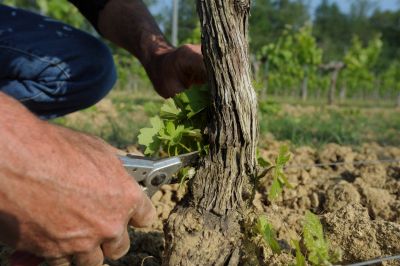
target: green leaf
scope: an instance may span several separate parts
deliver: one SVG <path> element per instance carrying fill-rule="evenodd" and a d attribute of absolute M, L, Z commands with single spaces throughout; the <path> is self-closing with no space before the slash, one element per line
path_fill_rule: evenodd
<path fill-rule="evenodd" d="M 202 137 L 201 130 L 199 129 L 193 129 L 191 126 L 190 128 L 186 128 L 185 133 L 186 135 L 197 139 L 201 139 Z"/>
<path fill-rule="evenodd" d="M 170 139 L 174 138 L 176 133 L 176 129 L 174 123 L 170 121 L 169 120 L 166 124 L 165 131 L 166 134 L 169 138 Z"/>
<path fill-rule="evenodd" d="M 191 118 L 205 109 L 209 106 L 210 102 L 210 95 L 209 90 L 207 86 L 193 86 L 191 89 L 187 90 L 182 93 L 178 94 L 174 99 L 177 104 L 184 106 L 185 111 L 187 111 L 187 118 Z"/>
<path fill-rule="evenodd" d="M 305 217 L 304 228 L 303 226 L 304 243 L 306 247 L 309 252 L 308 256 L 308 260 L 315 265 L 329 265 L 329 247 L 327 242 L 324 237 L 322 225 L 318 217 L 314 214 L 307 210 Z"/>
<path fill-rule="evenodd" d="M 276 160 L 276 166 L 279 167 L 284 167 L 286 163 L 290 160 L 290 155 L 288 147 L 286 145 L 282 145 L 284 146 L 281 146 L 279 151 L 278 156 Z"/>
<path fill-rule="evenodd" d="M 160 117 L 164 119 L 172 120 L 177 118 L 181 114 L 181 110 L 177 107 L 175 103 L 172 99 L 169 99 L 165 101 L 165 103 L 161 106 L 160 113 Z"/>
<path fill-rule="evenodd" d="M 144 128 L 140 130 L 140 133 L 138 137 L 138 143 L 145 146 L 146 148 L 144 152 L 147 155 L 152 155 L 158 151 L 160 147 L 161 143 L 160 139 L 158 137 L 159 132 L 164 128 L 164 124 L 162 120 L 157 116 L 150 119 L 150 123 L 152 127 L 148 128 Z"/>
<path fill-rule="evenodd" d="M 186 167 L 182 169 L 181 169 L 178 174 L 178 179 L 180 180 L 179 185 L 180 187 L 183 186 L 186 181 L 190 179 L 194 176 L 196 172 L 194 168 L 192 167 Z"/>
<path fill-rule="evenodd" d="M 283 185 L 290 189 L 293 189 L 293 185 L 289 182 L 285 174 L 284 173 L 283 169 L 278 169 L 278 171 L 277 176 L 279 180 L 282 184 Z"/>
<path fill-rule="evenodd" d="M 273 177 L 274 179 L 269 192 L 268 197 L 269 200 L 272 201 L 276 200 L 282 192 L 284 187 L 285 186 L 291 189 L 294 187 L 289 183 L 289 182 L 285 174 L 284 173 L 284 168 L 286 164 L 290 159 L 290 155 L 288 147 L 286 145 L 282 145 L 284 146 L 281 146 L 277 157 L 275 161 L 275 166 L 273 170 Z"/>
<path fill-rule="evenodd" d="M 270 188 L 268 195 L 268 199 L 271 201 L 273 201 L 277 199 L 282 192 L 283 188 L 283 186 L 281 182 L 280 182 L 278 178 L 274 178 L 273 182 Z"/>
<path fill-rule="evenodd" d="M 257 149 L 256 153 L 258 165 L 263 168 L 266 168 L 271 166 L 271 163 L 265 159 L 260 155 L 260 151 L 261 150 Z"/>
<path fill-rule="evenodd" d="M 167 121 L 165 125 L 165 129 L 160 132 L 160 139 L 167 141 L 169 146 L 174 146 L 181 145 L 182 140 L 183 136 L 195 135 L 199 133 L 197 132 L 190 127 L 186 129 L 184 125 L 181 125 L 175 126 L 174 122 L 170 121 Z"/>
<path fill-rule="evenodd" d="M 294 246 L 296 251 L 296 261 L 295 265 L 298 266 L 305 266 L 307 265 L 306 260 L 304 256 L 301 251 L 300 246 L 300 245 L 299 241 L 295 240 L 292 240 L 292 246 Z"/>
<path fill-rule="evenodd" d="M 263 216 L 262 216 L 260 217 L 259 217 L 256 225 L 256 229 L 257 231 L 263 238 L 270 247 L 274 253 L 280 254 L 281 252 L 281 247 L 278 242 L 276 237 L 276 233 L 273 229 L 272 225 L 268 223 L 267 218 Z"/>

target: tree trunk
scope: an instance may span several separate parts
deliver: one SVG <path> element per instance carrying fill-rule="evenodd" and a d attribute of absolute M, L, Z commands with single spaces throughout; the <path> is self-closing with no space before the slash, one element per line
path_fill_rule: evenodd
<path fill-rule="evenodd" d="M 308 66 L 303 66 L 304 74 L 304 75 L 301 86 L 301 99 L 304 101 L 306 101 L 308 97 L 308 78 L 309 80 L 308 73 L 309 71 Z"/>
<path fill-rule="evenodd" d="M 244 219 L 251 210 L 251 206 L 256 170 L 256 147 L 258 136 L 257 107 L 256 95 L 253 89 L 250 74 L 250 65 L 248 55 L 247 32 L 250 0 L 197 0 L 197 7 L 202 27 L 202 47 L 211 90 L 212 100 L 208 130 L 208 136 L 210 144 L 209 154 L 202 160 L 194 178 L 190 181 L 188 194 L 178 205 L 170 216 L 164 229 L 166 238 L 166 247 L 164 255 L 164 265 L 236 265 L 242 264 L 244 240 Z"/>
<path fill-rule="evenodd" d="M 263 70 L 263 92 L 260 99 L 265 100 L 269 92 L 269 61 L 267 61 L 262 65 L 264 65 Z"/>
<path fill-rule="evenodd" d="M 339 96 L 340 98 L 340 102 L 342 103 L 344 102 L 346 98 L 347 90 L 346 84 L 343 84 L 340 90 Z"/>
<path fill-rule="evenodd" d="M 340 69 L 334 69 L 331 75 L 331 81 L 328 96 L 328 103 L 329 105 L 333 105 L 335 102 L 336 87 L 337 81 L 338 76 Z"/>
<path fill-rule="evenodd" d="M 346 65 L 342 62 L 330 62 L 329 64 L 323 65 L 320 66 L 320 69 L 331 72 L 331 77 L 330 84 L 328 92 L 328 104 L 331 105 L 335 103 L 336 90 L 337 84 L 337 80 L 340 72 L 345 66 Z M 346 92 L 342 90 L 340 93 L 340 99 L 342 99 L 342 95 L 344 98 L 344 93 Z M 343 86 L 342 89 L 344 88 Z"/>

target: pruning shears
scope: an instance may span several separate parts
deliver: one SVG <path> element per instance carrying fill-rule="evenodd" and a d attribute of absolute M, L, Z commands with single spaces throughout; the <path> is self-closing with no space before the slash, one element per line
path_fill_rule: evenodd
<path fill-rule="evenodd" d="M 197 164 L 199 157 L 199 152 L 192 152 L 189 153 L 167 158 L 159 159 L 154 159 L 146 157 L 128 154 L 129 155 L 119 157 L 128 173 L 141 185 L 145 193 L 150 197 L 159 190 L 162 185 L 171 183 L 173 175 L 177 173 L 181 169 L 188 166 L 193 166 Z"/>

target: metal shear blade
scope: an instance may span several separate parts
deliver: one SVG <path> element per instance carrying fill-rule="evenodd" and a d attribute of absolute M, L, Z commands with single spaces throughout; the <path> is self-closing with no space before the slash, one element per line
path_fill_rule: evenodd
<path fill-rule="evenodd" d="M 121 156 L 119 157 L 128 173 L 142 186 L 146 194 L 150 197 L 163 185 L 171 183 L 172 177 L 175 174 L 184 167 L 194 165 L 196 164 L 199 158 L 199 152 L 191 152 L 193 153 L 184 154 L 168 158 L 160 159 L 153 159 L 145 157 L 133 155 Z"/>

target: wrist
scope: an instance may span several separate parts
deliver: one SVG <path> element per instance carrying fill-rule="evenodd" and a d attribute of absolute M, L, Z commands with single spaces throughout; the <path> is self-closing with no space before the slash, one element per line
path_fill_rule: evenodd
<path fill-rule="evenodd" d="M 171 65 L 167 66 L 165 62 L 168 62 L 168 58 L 176 49 L 171 46 L 167 47 L 161 47 L 149 52 L 148 56 L 145 60 L 141 62 L 149 78 L 158 94 L 165 98 L 170 97 L 170 95 L 164 94 L 163 89 L 163 77 L 166 76 L 171 77 L 170 74 L 165 73 L 166 69 L 172 70 L 173 66 Z"/>
<path fill-rule="evenodd" d="M 157 37 L 153 36 L 155 38 L 160 40 L 155 41 L 157 42 L 152 42 L 148 40 L 143 40 L 141 46 L 142 46 L 141 53 L 137 56 L 140 61 L 147 72 L 151 73 L 158 68 L 161 63 L 163 58 L 169 53 L 170 53 L 176 49 L 169 44 L 166 40 L 165 41 L 161 35 Z"/>

